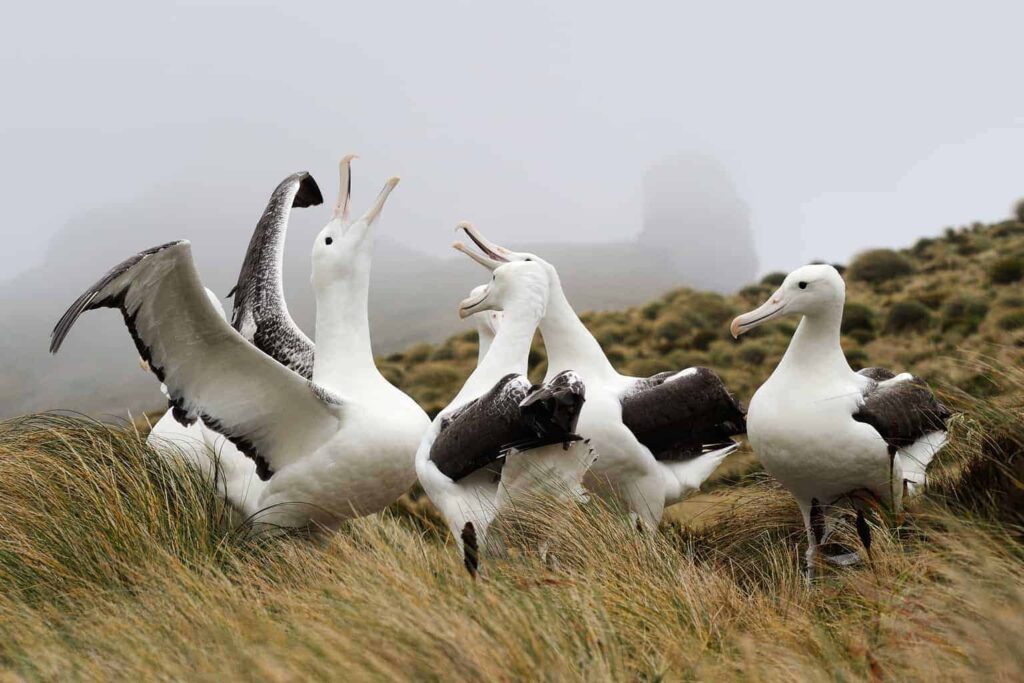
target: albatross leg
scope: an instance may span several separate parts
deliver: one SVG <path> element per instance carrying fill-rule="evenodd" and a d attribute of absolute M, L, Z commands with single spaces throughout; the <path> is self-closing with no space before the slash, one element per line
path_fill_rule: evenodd
<path fill-rule="evenodd" d="M 818 548 L 825 536 L 825 514 L 824 507 L 816 497 L 809 501 L 797 500 L 802 513 L 808 538 L 808 547 L 805 554 L 805 578 L 809 586 L 813 583 L 815 576 Z"/>

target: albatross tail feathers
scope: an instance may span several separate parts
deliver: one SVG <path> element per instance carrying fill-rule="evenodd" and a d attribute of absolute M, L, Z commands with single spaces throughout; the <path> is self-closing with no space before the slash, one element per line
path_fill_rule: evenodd
<path fill-rule="evenodd" d="M 740 445 L 736 443 L 728 443 L 688 460 L 676 461 L 658 461 L 664 468 L 668 485 L 666 489 L 666 505 L 677 502 L 697 491 L 728 455 L 734 452 Z"/>

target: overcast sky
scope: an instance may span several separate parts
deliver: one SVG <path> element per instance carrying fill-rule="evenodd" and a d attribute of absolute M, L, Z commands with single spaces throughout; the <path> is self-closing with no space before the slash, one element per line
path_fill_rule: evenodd
<path fill-rule="evenodd" d="M 814 258 L 842 260 L 866 245 L 904 245 L 949 225 L 1003 217 L 1024 190 L 1024 95 L 1021 44 L 1024 3 L 958 3 L 948 10 L 935 3 L 710 3 L 484 2 L 145 3 L 136 1 L 17 3 L 7 8 L 0 32 L 2 85 L 0 179 L 5 207 L 0 277 L 40 262 L 54 232 L 89 209 L 133 200 L 197 174 L 231 201 L 233 188 L 254 185 L 270 190 L 286 173 L 309 168 L 333 201 L 336 159 L 350 150 L 363 156 L 355 173 L 355 209 L 364 209 L 388 174 L 404 176 L 388 212 L 387 230 L 418 247 L 438 251 L 448 246 L 455 222 L 468 218 L 503 240 L 612 240 L 633 237 L 641 228 L 641 180 L 648 165 L 667 154 L 698 153 L 713 156 L 728 168 L 750 209 L 763 269 L 790 268 Z M 184 226 L 170 238 L 188 237 L 203 226 Z M 110 265 L 126 256 L 112 244 Z"/>

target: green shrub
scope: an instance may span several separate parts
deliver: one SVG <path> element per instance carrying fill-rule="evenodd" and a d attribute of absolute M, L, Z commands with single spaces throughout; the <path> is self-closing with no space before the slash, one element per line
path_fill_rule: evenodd
<path fill-rule="evenodd" d="M 930 309 L 937 310 L 946 300 L 950 293 L 948 290 L 933 286 L 915 293 L 915 296 L 918 301 Z"/>
<path fill-rule="evenodd" d="M 441 387 L 453 385 L 461 379 L 459 372 L 449 364 L 434 362 L 423 362 L 411 368 L 407 375 L 409 385 L 416 386 Z"/>
<path fill-rule="evenodd" d="M 780 287 L 787 275 L 787 273 L 781 272 L 773 272 L 766 275 L 761 279 L 760 284 L 769 286 L 775 288 Z"/>
<path fill-rule="evenodd" d="M 912 248 L 912 252 L 917 256 L 923 256 L 936 241 L 934 238 L 919 238 Z"/>
<path fill-rule="evenodd" d="M 988 270 L 990 281 L 994 284 L 1008 284 L 1017 282 L 1024 278 L 1024 260 L 1019 256 L 1004 256 L 992 263 Z"/>
<path fill-rule="evenodd" d="M 980 299 L 965 295 L 960 295 L 948 301 L 943 309 L 942 318 L 942 330 L 959 332 L 966 335 L 974 333 L 987 314 L 988 306 L 986 302 Z"/>
<path fill-rule="evenodd" d="M 648 377 L 672 369 L 669 368 L 664 360 L 644 358 L 646 359 L 636 359 L 627 365 L 627 374 L 637 377 Z"/>
<path fill-rule="evenodd" d="M 654 300 L 643 306 L 640 310 L 642 317 L 647 320 L 656 320 L 666 305 L 664 301 L 658 300 Z"/>
<path fill-rule="evenodd" d="M 772 289 L 760 284 L 754 284 L 742 288 L 738 293 L 740 297 L 751 304 L 760 303 L 766 299 L 772 293 Z"/>
<path fill-rule="evenodd" d="M 841 326 L 841 333 L 848 334 L 858 330 L 873 332 L 875 328 L 875 315 L 873 310 L 869 307 L 865 305 L 857 303 L 847 303 L 844 310 Z"/>
<path fill-rule="evenodd" d="M 738 356 L 743 363 L 751 365 L 761 365 L 765 360 L 767 356 L 767 351 L 763 345 L 756 343 L 746 344 L 741 345 Z"/>
<path fill-rule="evenodd" d="M 999 318 L 997 324 L 999 328 L 1008 331 L 1012 331 L 1024 328 L 1024 311 L 1013 311 Z"/>
<path fill-rule="evenodd" d="M 1000 298 L 997 303 L 1000 306 L 1006 308 L 1024 308 L 1024 297 L 1019 295 L 1011 294 Z"/>
<path fill-rule="evenodd" d="M 852 369 L 857 370 L 861 369 L 867 366 L 868 358 L 868 354 L 863 350 L 858 348 L 856 349 L 850 349 L 845 351 L 846 358 Z"/>
<path fill-rule="evenodd" d="M 427 360 L 433 352 L 433 345 L 426 343 L 422 343 L 413 346 L 406 350 L 404 354 L 404 360 L 409 363 L 421 363 Z"/>
<path fill-rule="evenodd" d="M 653 328 L 654 336 L 665 340 L 674 341 L 678 339 L 688 330 L 688 326 L 680 316 L 673 314 L 659 319 Z"/>
<path fill-rule="evenodd" d="M 908 275 L 913 272 L 913 267 L 910 261 L 902 255 L 890 249 L 877 249 L 864 252 L 855 257 L 848 270 L 848 277 L 852 280 L 877 284 Z"/>
<path fill-rule="evenodd" d="M 593 335 L 601 345 L 603 347 L 613 344 L 622 343 L 626 341 L 629 334 L 635 329 L 634 326 L 618 324 L 612 322 L 592 330 Z"/>
<path fill-rule="evenodd" d="M 451 343 L 446 343 L 437 347 L 430 356 L 431 360 L 453 360 L 455 357 L 454 349 Z"/>
<path fill-rule="evenodd" d="M 907 300 L 895 302 L 889 309 L 886 318 L 884 330 L 888 334 L 898 334 L 908 332 L 923 332 L 931 325 L 931 314 L 926 306 L 917 301 Z"/>
<path fill-rule="evenodd" d="M 691 338 L 689 346 L 694 349 L 702 351 L 706 351 L 715 340 L 719 338 L 719 335 L 715 332 L 711 330 L 700 330 Z"/>
<path fill-rule="evenodd" d="M 1024 224 L 1024 198 L 1023 198 L 1017 202 L 1014 208 L 1014 216 L 1018 222 Z"/>

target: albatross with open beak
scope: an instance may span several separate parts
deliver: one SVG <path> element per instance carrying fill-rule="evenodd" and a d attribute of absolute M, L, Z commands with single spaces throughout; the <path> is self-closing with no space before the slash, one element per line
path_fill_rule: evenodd
<path fill-rule="evenodd" d="M 399 497 L 415 480 L 415 451 L 430 420 L 411 398 L 390 384 L 377 370 L 370 347 L 367 301 L 374 224 L 398 179 L 389 179 L 371 209 L 356 221 L 348 216 L 349 183 L 344 173 L 336 213 L 316 238 L 312 252 L 312 282 L 317 302 L 316 343 L 311 380 L 257 348 L 228 325 L 205 294 L 187 241 L 172 242 L 141 252 L 113 268 L 74 302 L 52 331 L 50 351 L 56 353 L 76 320 L 84 311 L 107 306 L 120 309 L 140 355 L 166 387 L 177 418 L 185 423 L 199 419 L 227 438 L 256 463 L 256 474 L 263 483 L 259 496 L 247 496 L 245 513 L 263 523 L 287 527 L 314 526 L 330 530 L 346 519 L 379 511 Z"/>
<path fill-rule="evenodd" d="M 757 391 L 750 402 L 747 420 L 748 438 L 766 470 L 793 494 L 803 514 L 809 543 L 806 555 L 808 579 L 813 578 L 817 549 L 829 534 L 827 508 L 863 491 L 897 511 L 903 499 L 923 489 L 927 466 L 946 441 L 946 422 L 951 414 L 934 396 L 925 383 L 907 373 L 898 375 L 878 367 L 853 372 L 840 346 L 840 329 L 845 297 L 845 284 L 839 273 L 829 265 L 809 265 L 792 272 L 763 305 L 734 319 L 730 327 L 734 337 L 782 316 L 802 317 L 786 353 L 769 379 Z M 870 548 L 870 531 L 858 509 L 858 530 L 866 547 Z"/>
<path fill-rule="evenodd" d="M 548 300 L 539 325 L 547 352 L 548 364 L 546 382 L 571 369 L 587 386 L 587 400 L 580 417 L 578 432 L 590 441 L 599 457 L 585 478 L 588 488 L 622 502 L 636 522 L 653 529 L 659 523 L 665 506 L 677 502 L 697 490 L 726 456 L 738 447 L 730 438 L 744 431 L 743 410 L 711 369 L 697 367 L 643 378 L 620 375 L 612 366 L 594 337 L 581 322 L 564 294 L 556 268 L 533 253 L 514 252 L 491 242 L 470 224 L 461 224 L 461 228 L 484 254 L 477 254 L 461 244 L 458 248 L 492 271 L 499 264 L 531 264 L 547 274 Z"/>
<path fill-rule="evenodd" d="M 488 531 L 496 516 L 514 499 L 544 491 L 557 496 L 582 495 L 581 480 L 594 458 L 591 450 L 574 431 L 585 398 L 585 386 L 573 372 L 562 372 L 543 385 L 533 387 L 526 376 L 530 346 L 539 320 L 543 317 L 548 295 L 547 275 L 538 264 L 488 262 L 494 272 L 490 284 L 477 288 L 458 307 L 461 318 L 476 317 L 500 309 L 503 317 L 489 349 L 451 403 L 438 414 L 422 440 L 417 455 L 417 471 L 422 485 L 462 547 L 464 560 L 470 572 L 475 574 L 479 552 L 488 547 Z"/>

